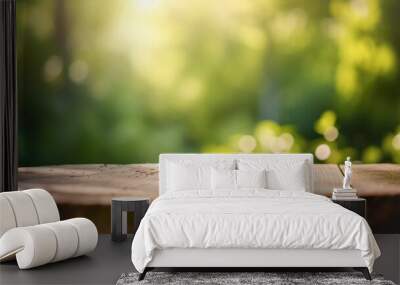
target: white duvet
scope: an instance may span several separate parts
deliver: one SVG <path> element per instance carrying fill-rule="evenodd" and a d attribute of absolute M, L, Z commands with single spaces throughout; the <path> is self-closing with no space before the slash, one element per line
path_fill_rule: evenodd
<path fill-rule="evenodd" d="M 380 255 L 380 251 L 373 236 L 369 226 L 365 219 L 354 213 L 332 202 L 328 198 L 318 195 L 305 192 L 248 189 L 239 191 L 211 193 L 194 191 L 185 191 L 168 193 L 161 196 L 154 201 L 141 222 L 132 244 L 132 261 L 136 269 L 141 273 L 151 260 L 155 249 L 176 248 L 261 248 L 342 249 L 359 249 L 367 266 L 371 272 L 374 261 Z"/>

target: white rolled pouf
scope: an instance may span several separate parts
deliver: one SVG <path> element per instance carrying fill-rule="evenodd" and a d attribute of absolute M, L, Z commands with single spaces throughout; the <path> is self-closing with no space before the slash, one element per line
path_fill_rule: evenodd
<path fill-rule="evenodd" d="M 11 229 L 17 227 L 14 214 L 10 203 L 7 198 L 4 197 L 0 195 L 0 237 L 6 232 Z"/>
<path fill-rule="evenodd" d="M 26 269 L 42 265 L 51 262 L 55 262 L 85 254 L 95 249 L 98 241 L 98 233 L 95 225 L 89 220 L 85 218 L 75 218 L 63 221 L 59 221 L 60 217 L 56 204 L 52 196 L 46 191 L 42 189 L 30 189 L 30 190 L 6 192 L 0 193 L 0 262 L 9 260 L 16 259 L 20 269 Z"/>
<path fill-rule="evenodd" d="M 48 228 L 52 231 L 56 238 L 57 242 L 57 249 L 55 254 L 51 262 L 55 262 L 73 257 L 78 249 L 78 244 L 79 238 L 77 232 L 71 224 L 61 221 L 63 222 L 57 222 L 45 224 L 43 226 Z"/>
<path fill-rule="evenodd" d="M 39 266 L 47 263 L 59 261 L 86 254 L 95 249 L 98 241 L 98 235 L 96 227 L 90 220 L 83 218 L 75 218 L 73 219 L 27 227 L 22 227 L 9 230 L 0 238 L 0 260 L 6 260 L 15 255 L 18 265 L 20 269 L 26 269 Z"/>
<path fill-rule="evenodd" d="M 96 248 L 98 240 L 98 234 L 97 229 L 93 222 L 85 218 L 73 218 L 68 220 L 62 221 L 70 224 L 75 227 L 76 231 L 77 231 L 79 240 L 78 245 L 77 251 L 75 253 L 74 257 L 82 255 L 92 251 Z"/>
<path fill-rule="evenodd" d="M 32 200 L 29 195 L 28 195 L 22 191 L 16 191 L 12 192 L 5 192 L 1 193 L 2 197 L 7 199 L 13 211 L 14 218 L 16 222 L 16 227 L 22 227 L 35 225 L 39 223 L 38 217 L 35 206 Z"/>
<path fill-rule="evenodd" d="M 22 191 L 22 193 L 27 194 L 31 199 L 35 207 L 36 212 L 38 217 L 38 224 L 41 224 L 55 222 L 60 220 L 60 218 L 57 206 L 53 198 L 50 193 L 42 189 L 31 189 Z"/>
<path fill-rule="evenodd" d="M 51 262 L 57 250 L 57 241 L 53 232 L 48 228 L 41 225 L 27 227 L 15 228 L 8 231 L 0 238 L 0 258 L 4 258 L 8 259 L 15 255 L 18 265 L 20 269 L 26 269 L 42 265 Z"/>

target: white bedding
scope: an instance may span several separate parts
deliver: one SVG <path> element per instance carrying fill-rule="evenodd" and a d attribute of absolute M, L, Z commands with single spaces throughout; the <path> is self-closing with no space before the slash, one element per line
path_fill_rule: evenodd
<path fill-rule="evenodd" d="M 132 244 L 132 261 L 136 269 L 141 273 L 152 259 L 153 251 L 157 249 L 174 248 L 255 248 L 324 249 L 359 249 L 367 267 L 372 271 L 374 260 L 381 254 L 367 222 L 360 216 L 332 202 L 327 198 L 319 195 L 298 191 L 287 191 L 251 189 L 237 191 L 224 191 L 212 192 L 187 191 L 166 193 L 155 200 L 141 222 Z"/>

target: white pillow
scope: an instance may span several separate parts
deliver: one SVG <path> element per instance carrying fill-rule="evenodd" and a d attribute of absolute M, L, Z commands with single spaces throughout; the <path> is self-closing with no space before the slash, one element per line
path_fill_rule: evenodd
<path fill-rule="evenodd" d="M 211 167 L 186 166 L 174 163 L 170 163 L 169 168 L 169 189 L 172 191 L 181 191 L 197 189 L 210 189 L 210 173 Z"/>
<path fill-rule="evenodd" d="M 236 170 L 222 169 L 218 169 L 212 168 L 211 173 L 211 189 L 215 190 L 222 189 L 229 189 L 231 190 L 236 189 Z"/>
<path fill-rule="evenodd" d="M 298 167 L 285 171 L 275 169 L 267 171 L 268 188 L 276 190 L 301 191 L 306 191 L 307 187 L 307 183 L 306 176 L 304 172 L 303 165 Z"/>
<path fill-rule="evenodd" d="M 303 161 L 287 159 L 283 160 L 279 159 L 238 159 L 238 170 L 257 170 L 267 169 L 267 188 L 276 190 L 305 191 L 309 188 L 309 183 L 307 173 L 310 171 L 308 161 Z"/>
<path fill-rule="evenodd" d="M 263 170 L 236 170 L 236 174 L 237 188 L 267 188 L 267 172 L 264 168 Z"/>
<path fill-rule="evenodd" d="M 215 169 L 213 168 L 211 171 L 211 187 L 213 190 L 224 189 L 235 190 L 243 188 L 267 188 L 267 181 L 266 170 L 253 170 L 249 171 L 243 170 L 237 170 Z"/>
<path fill-rule="evenodd" d="M 223 159 L 213 160 L 206 159 L 202 160 L 196 160 L 185 159 L 181 160 L 167 161 L 167 191 L 203 190 L 211 190 L 211 168 L 220 169 L 235 169 L 236 161 L 232 159 L 230 160 Z"/>

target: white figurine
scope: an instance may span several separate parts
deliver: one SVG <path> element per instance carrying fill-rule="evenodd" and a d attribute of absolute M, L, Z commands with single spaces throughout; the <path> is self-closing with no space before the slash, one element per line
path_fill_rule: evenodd
<path fill-rule="evenodd" d="M 344 176 L 343 183 L 343 189 L 352 189 L 351 185 L 352 169 L 352 164 L 350 160 L 350 157 L 347 157 L 347 159 L 345 162 Z"/>

